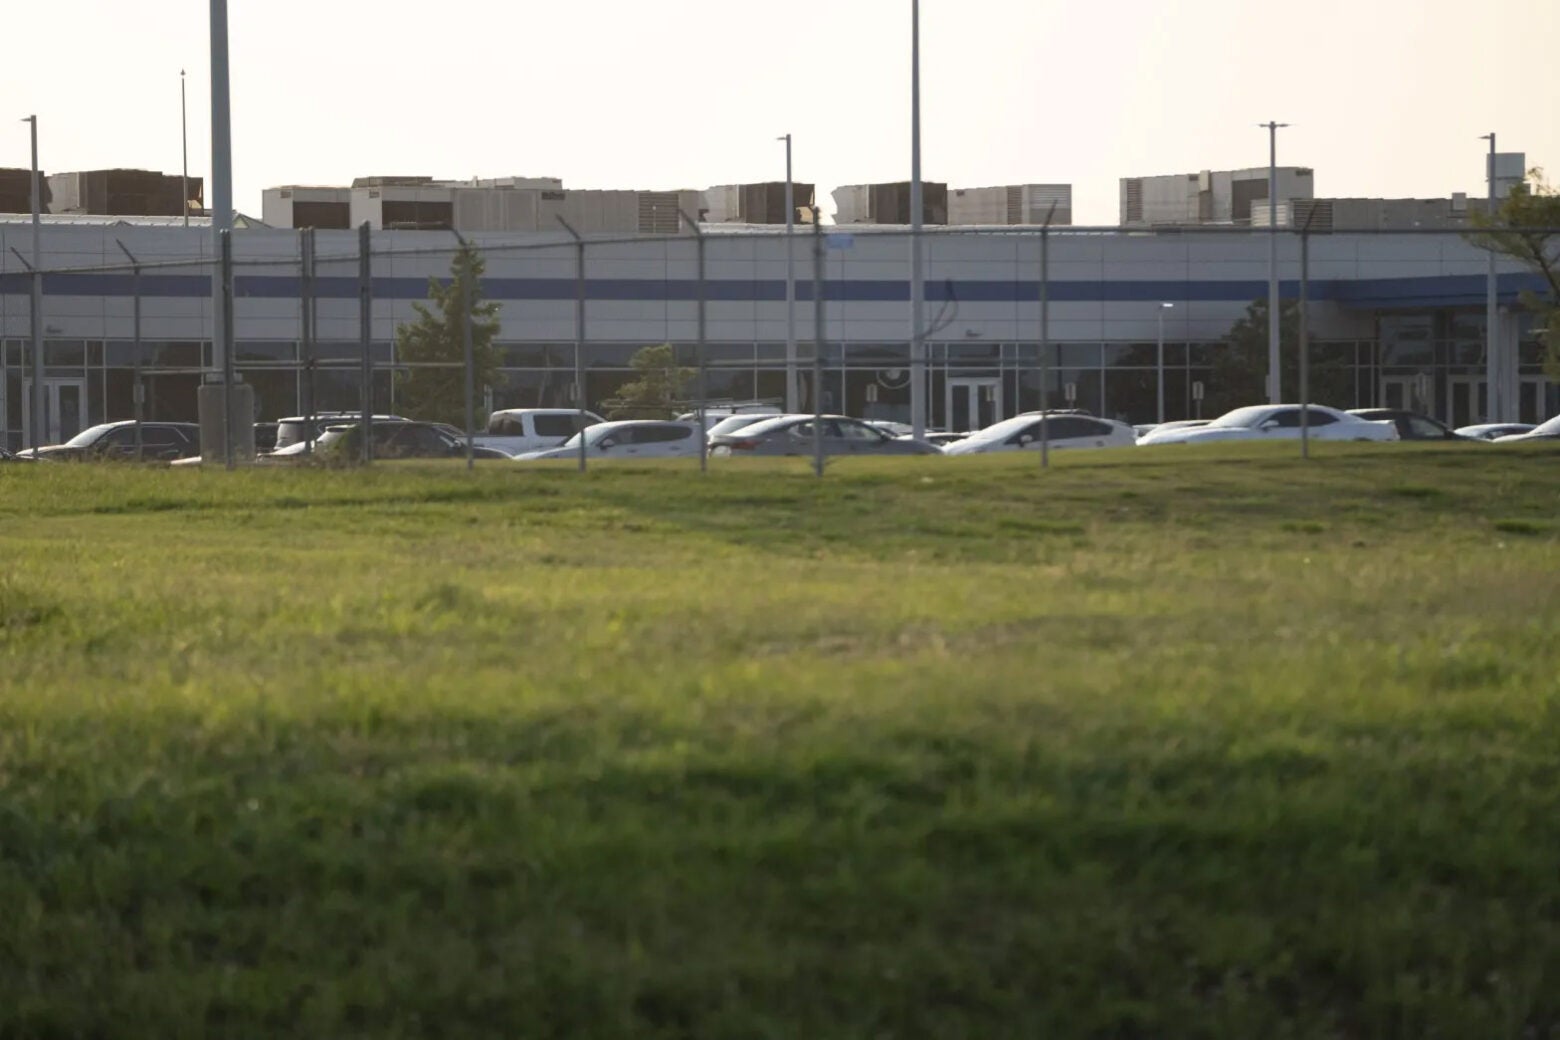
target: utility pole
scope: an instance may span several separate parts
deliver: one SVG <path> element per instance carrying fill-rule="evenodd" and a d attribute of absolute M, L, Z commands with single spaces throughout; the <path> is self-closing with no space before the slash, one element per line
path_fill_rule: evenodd
<path fill-rule="evenodd" d="M 181 116 L 181 136 L 183 160 L 181 182 L 181 189 L 183 217 L 183 224 L 184 228 L 189 228 L 188 156 L 187 111 L 186 88 L 186 70 L 180 69 Z"/>
<path fill-rule="evenodd" d="M 786 153 L 786 179 L 785 194 L 786 216 L 786 397 L 785 410 L 793 414 L 799 406 L 797 345 L 795 323 L 794 224 L 796 210 L 795 205 L 792 160 L 792 135 L 788 133 L 777 140 L 784 140 Z"/>
<path fill-rule="evenodd" d="M 910 189 L 911 253 L 911 409 L 912 437 L 917 440 L 924 439 L 927 422 L 926 354 L 925 333 L 923 322 L 924 297 L 922 244 L 923 210 L 923 189 L 921 167 L 920 66 L 919 47 L 919 0 L 911 0 L 912 11 L 911 88 L 911 185 Z"/>
<path fill-rule="evenodd" d="M 1499 335 L 1499 317 L 1497 287 L 1497 262 L 1496 251 L 1488 250 L 1486 295 L 1486 422 L 1494 423 L 1514 420 L 1517 416 L 1508 417 L 1505 396 L 1505 375 Z M 1496 132 L 1480 136 L 1490 142 L 1487 163 L 1487 217 L 1493 222 L 1496 209 Z"/>
<path fill-rule="evenodd" d="M 698 291 L 697 308 L 697 345 L 696 349 L 697 381 L 696 421 L 698 427 L 700 472 L 705 473 L 708 468 L 708 441 L 705 423 L 706 415 L 707 386 L 706 331 L 707 289 L 706 244 L 705 236 L 698 224 L 684 212 L 681 216 L 696 238 Z"/>
<path fill-rule="evenodd" d="M 37 116 L 32 115 L 23 120 L 30 123 L 31 147 L 31 170 L 30 193 L 32 224 L 32 253 L 30 290 L 32 367 L 31 404 L 29 431 L 32 445 L 35 449 L 43 446 L 46 433 L 45 414 L 42 296 L 41 231 L 42 188 L 38 157 Z"/>
<path fill-rule="evenodd" d="M 1052 201 L 1040 233 L 1039 333 L 1038 360 L 1040 383 L 1040 437 L 1042 470 L 1049 467 L 1048 397 L 1049 309 L 1049 233 L 1057 203 Z"/>
<path fill-rule="evenodd" d="M 142 460 L 144 451 L 143 430 L 144 388 L 142 370 L 142 308 L 141 267 L 138 260 L 117 237 L 116 244 L 132 263 L 133 293 L 133 365 L 132 410 L 135 457 L 138 462 Z"/>

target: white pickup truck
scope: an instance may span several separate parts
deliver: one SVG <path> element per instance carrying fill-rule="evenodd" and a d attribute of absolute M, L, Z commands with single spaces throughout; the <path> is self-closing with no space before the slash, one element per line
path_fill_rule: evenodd
<path fill-rule="evenodd" d="M 602 422 L 602 418 L 593 412 L 556 408 L 519 408 L 495 411 L 489 417 L 485 433 L 477 435 L 474 443 L 503 451 L 513 456 L 558 446 L 585 427 Z"/>

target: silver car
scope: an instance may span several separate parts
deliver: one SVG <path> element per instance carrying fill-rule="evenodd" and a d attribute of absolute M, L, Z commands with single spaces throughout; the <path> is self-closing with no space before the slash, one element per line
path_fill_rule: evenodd
<path fill-rule="evenodd" d="M 720 456 L 811 456 L 815 449 L 815 421 L 820 423 L 823 453 L 828 456 L 859 455 L 925 455 L 942 454 L 941 449 L 932 444 L 911 439 L 891 437 L 868 423 L 848 417 L 833 415 L 818 417 L 808 414 L 792 414 L 771 418 L 731 433 L 710 437 L 711 453 Z"/>

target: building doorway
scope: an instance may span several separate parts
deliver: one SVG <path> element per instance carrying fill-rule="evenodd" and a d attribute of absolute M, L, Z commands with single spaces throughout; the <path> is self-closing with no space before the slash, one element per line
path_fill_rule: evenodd
<path fill-rule="evenodd" d="M 950 378 L 946 380 L 945 412 L 947 428 L 950 432 L 964 432 L 982 429 L 1003 419 L 1001 377 L 977 377 L 973 378 Z"/>
<path fill-rule="evenodd" d="M 43 382 L 43 397 L 44 409 L 41 435 L 44 445 L 62 444 L 87 427 L 87 387 L 85 378 L 45 378 Z M 23 378 L 22 427 L 25 436 L 30 437 L 32 428 L 31 414 L 33 401 L 32 379 Z"/>
<path fill-rule="evenodd" d="M 1381 380 L 1381 407 L 1389 409 L 1412 411 L 1424 414 L 1432 414 L 1433 383 L 1429 374 L 1421 373 L 1414 375 L 1403 375 L 1383 376 Z"/>

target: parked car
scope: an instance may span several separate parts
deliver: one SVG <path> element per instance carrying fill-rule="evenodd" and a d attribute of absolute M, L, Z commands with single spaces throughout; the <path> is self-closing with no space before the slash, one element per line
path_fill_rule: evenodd
<path fill-rule="evenodd" d="M 708 437 L 732 433 L 759 422 L 774 418 L 773 413 L 737 413 L 722 418 L 708 429 Z"/>
<path fill-rule="evenodd" d="M 515 408 L 495 411 L 488 418 L 485 431 L 476 438 L 478 444 L 498 449 L 514 456 L 559 446 L 583 429 L 605 421 L 594 412 L 556 408 Z"/>
<path fill-rule="evenodd" d="M 123 420 L 89 427 L 61 445 L 44 446 L 19 452 L 20 457 L 54 461 L 132 460 L 136 458 L 135 421 Z M 158 422 L 141 422 L 141 459 L 169 461 L 197 455 L 200 450 L 200 433 L 198 423 Z"/>
<path fill-rule="evenodd" d="M 254 427 L 254 441 L 257 454 L 263 454 L 275 450 L 279 427 L 279 423 L 273 422 L 255 422 Z"/>
<path fill-rule="evenodd" d="M 280 419 L 277 424 L 277 433 L 272 452 L 277 452 L 317 439 L 322 432 L 332 425 L 361 423 L 361 412 L 323 411 L 308 417 L 291 417 Z M 402 416 L 374 414 L 371 418 L 375 424 L 409 421 Z"/>
<path fill-rule="evenodd" d="M 1187 429 L 1196 428 L 1208 425 L 1212 421 L 1209 419 L 1194 419 L 1190 420 L 1178 420 L 1161 423 L 1141 424 L 1132 427 L 1139 439 L 1157 430 L 1166 432 L 1176 429 Z"/>
<path fill-rule="evenodd" d="M 912 424 L 898 421 L 875 419 L 867 419 L 862 421 L 892 437 L 908 437 L 913 436 L 914 428 Z"/>
<path fill-rule="evenodd" d="M 718 455 L 810 456 L 814 451 L 814 416 L 810 414 L 791 414 L 768 419 L 733 433 L 711 438 L 712 453 Z M 843 416 L 827 415 L 815 419 L 820 421 L 824 454 L 829 456 L 852 455 L 917 455 L 942 454 L 942 449 L 933 444 L 906 438 L 891 437 L 863 421 Z"/>
<path fill-rule="evenodd" d="M 465 452 L 464 438 L 452 435 L 443 424 L 406 420 L 373 423 L 372 429 L 373 458 L 379 460 L 464 457 Z M 314 444 L 314 455 L 323 458 L 335 457 L 348 462 L 361 454 L 362 423 L 332 425 L 320 433 Z M 311 457 L 304 451 L 305 443 L 298 442 L 258 458 L 262 464 L 300 464 Z M 508 458 L 502 452 L 494 452 L 497 458 Z"/>
<path fill-rule="evenodd" d="M 1214 419 L 1204 426 L 1151 432 L 1137 442 L 1141 445 L 1196 443 L 1241 440 L 1299 440 L 1301 435 L 1301 406 L 1297 404 L 1240 407 Z M 1396 441 L 1399 436 L 1393 422 L 1364 420 L 1343 411 L 1320 405 L 1310 405 L 1306 407 L 1310 436 L 1320 440 L 1377 441 Z"/>
<path fill-rule="evenodd" d="M 1457 428 L 1454 432 L 1461 436 L 1486 441 L 1491 441 L 1504 436 L 1528 433 L 1536 428 L 1536 424 L 1520 423 L 1494 423 L 1490 424 L 1477 424 Z"/>
<path fill-rule="evenodd" d="M 1560 439 L 1560 416 L 1556 416 L 1524 433 L 1503 436 L 1496 438 L 1496 443 L 1508 443 L 1528 441 Z"/>
<path fill-rule="evenodd" d="M 620 420 L 596 424 L 580 431 L 559 447 L 517 455 L 515 461 L 563 460 L 577 458 L 583 439 L 586 455 L 591 458 L 638 459 L 699 456 L 699 426 L 695 421 Z"/>
<path fill-rule="evenodd" d="M 1367 420 L 1394 422 L 1401 440 L 1426 441 L 1444 441 L 1467 442 L 1475 439 L 1460 435 L 1441 422 L 1423 414 L 1405 410 L 1377 408 L 1350 409 L 1348 414 Z"/>
<path fill-rule="evenodd" d="M 943 448 L 959 441 L 969 436 L 969 432 L 928 431 L 923 439 L 927 443 Z"/>
<path fill-rule="evenodd" d="M 761 417 L 772 417 L 782 414 L 782 409 L 771 403 L 758 401 L 738 402 L 726 402 L 708 404 L 704 410 L 704 419 L 707 435 L 713 432 L 716 425 L 728 418 L 746 415 Z M 697 422 L 698 412 L 690 411 L 675 416 L 677 421 Z"/>
<path fill-rule="evenodd" d="M 1059 415 L 1024 414 L 995 423 L 943 448 L 947 455 L 963 455 L 1009 451 L 1041 450 L 1043 422 L 1045 442 L 1051 450 L 1127 446 L 1136 444 L 1136 434 L 1131 426 L 1117 421 L 1069 414 Z"/>

